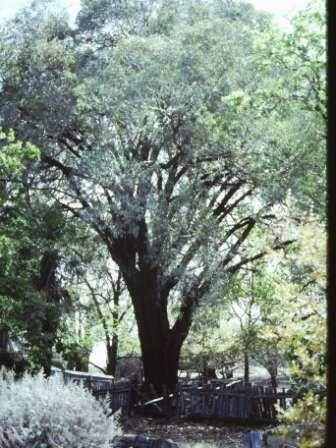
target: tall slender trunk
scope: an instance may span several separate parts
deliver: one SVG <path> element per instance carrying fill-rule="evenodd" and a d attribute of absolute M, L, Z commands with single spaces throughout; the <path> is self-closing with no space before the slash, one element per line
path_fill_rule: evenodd
<path fill-rule="evenodd" d="M 250 376 L 250 369 L 249 356 L 248 349 L 245 349 L 244 352 L 244 382 L 247 383 L 249 382 Z"/>
<path fill-rule="evenodd" d="M 269 370 L 269 371 L 271 378 L 271 384 L 274 390 L 276 391 L 277 389 L 277 373 L 278 369 L 275 367 Z"/>
<path fill-rule="evenodd" d="M 9 334 L 8 329 L 4 327 L 0 327 L 0 350 L 6 351 L 8 350 L 9 340 Z"/>
<path fill-rule="evenodd" d="M 113 286 L 113 301 L 114 307 L 112 312 L 113 330 L 112 336 L 107 338 L 107 342 L 106 346 L 107 350 L 107 356 L 106 373 L 109 375 L 115 376 L 116 371 L 118 351 L 119 339 L 118 333 L 120 321 L 119 312 L 119 301 L 121 293 L 121 275 L 119 270 L 117 282 L 115 286 Z"/>
<path fill-rule="evenodd" d="M 60 287 L 59 281 L 57 279 L 56 273 L 58 265 L 58 254 L 56 250 L 47 250 L 44 253 L 40 261 L 40 270 L 39 277 L 33 281 L 36 288 L 40 293 L 44 300 L 46 305 L 42 319 L 42 337 L 35 346 L 40 350 L 39 361 L 43 369 L 45 376 L 50 376 L 51 372 L 53 352 L 52 351 L 55 343 L 61 315 L 60 302 L 61 298 L 67 297 L 67 291 Z"/>
<path fill-rule="evenodd" d="M 49 344 L 51 345 L 46 348 L 45 347 L 44 356 L 44 357 L 42 361 L 42 365 L 43 371 L 45 376 L 48 377 L 51 375 L 52 359 L 52 350 L 53 344 Z"/>
<path fill-rule="evenodd" d="M 115 333 L 113 333 L 112 337 L 109 344 L 108 342 L 106 345 L 107 357 L 106 369 L 105 370 L 107 375 L 110 375 L 115 376 L 116 370 L 117 359 L 118 347 L 118 335 Z"/>
<path fill-rule="evenodd" d="M 212 379 L 217 379 L 216 370 L 215 368 L 211 367 L 209 367 L 207 357 L 204 357 L 203 360 L 203 366 L 202 379 L 204 383 L 208 383 L 207 382 Z"/>
<path fill-rule="evenodd" d="M 119 305 L 119 300 L 121 293 L 121 275 L 119 271 L 118 275 L 118 279 L 115 286 L 112 279 L 113 297 L 113 308 L 112 315 L 113 327 L 112 336 L 110 333 L 109 327 L 105 316 L 97 299 L 95 290 L 88 281 L 89 280 L 85 279 L 86 284 L 91 292 L 91 296 L 93 300 L 98 315 L 101 321 L 104 331 L 105 335 L 106 353 L 106 367 L 104 370 L 106 374 L 110 375 L 115 376 L 117 360 L 119 337 L 118 339 L 119 315 L 118 307 Z"/>

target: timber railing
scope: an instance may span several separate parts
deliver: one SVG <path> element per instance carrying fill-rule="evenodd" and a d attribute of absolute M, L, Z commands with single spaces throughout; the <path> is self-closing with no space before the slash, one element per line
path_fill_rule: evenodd
<path fill-rule="evenodd" d="M 111 384 L 101 385 L 97 386 L 91 384 L 90 389 L 92 393 L 97 399 L 102 398 L 108 398 L 109 403 L 112 413 L 113 413 L 120 409 L 125 413 L 130 413 L 132 409 L 134 402 L 133 398 L 135 392 L 130 381 L 127 382 Z"/>
<path fill-rule="evenodd" d="M 212 384 L 199 386 L 195 385 L 179 385 L 177 391 L 176 410 L 176 414 L 181 417 L 198 418 L 212 418 L 230 420 L 240 420 L 251 421 L 261 423 L 275 422 L 277 418 L 276 404 L 282 409 L 287 409 L 292 403 L 295 398 L 291 392 L 283 390 L 279 391 L 269 387 L 240 383 L 225 383 L 221 384 L 217 381 Z"/>
<path fill-rule="evenodd" d="M 134 388 L 131 381 L 124 381 L 119 383 L 115 383 L 113 377 L 106 375 L 92 374 L 85 372 L 70 371 L 68 370 L 62 371 L 54 369 L 53 375 L 54 374 L 62 375 L 65 384 L 72 382 L 73 383 L 81 384 L 86 388 L 98 399 L 108 399 L 112 413 L 113 413 L 120 409 L 126 413 L 130 413 L 134 400 Z"/>
<path fill-rule="evenodd" d="M 140 401 L 135 384 L 130 381 L 126 381 L 115 383 L 112 377 L 100 375 L 91 375 L 87 373 L 65 371 L 63 375 L 65 382 L 74 382 L 83 384 L 97 398 L 108 398 L 112 413 L 120 409 L 125 413 L 130 413 L 134 411 L 141 412 L 152 409 L 158 416 L 167 414 L 179 418 L 193 418 L 202 419 L 206 418 L 252 422 L 259 423 L 275 423 L 277 419 L 277 406 L 285 410 L 295 401 L 295 396 L 290 391 L 285 389 L 275 391 L 272 387 L 247 383 L 240 381 L 233 381 L 213 380 L 207 384 L 202 384 L 192 381 L 188 383 L 182 382 L 177 385 L 176 393 L 165 398 L 159 397 L 145 403 Z"/>

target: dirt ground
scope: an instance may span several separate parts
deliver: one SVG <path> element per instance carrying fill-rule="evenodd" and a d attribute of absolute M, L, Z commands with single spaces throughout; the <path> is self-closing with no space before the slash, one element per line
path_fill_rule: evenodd
<path fill-rule="evenodd" d="M 178 443 L 181 448 L 244 448 L 244 437 L 246 432 L 255 428 L 247 426 L 240 426 L 236 424 L 222 424 L 218 422 L 202 422 L 155 418 L 134 416 L 119 417 L 120 430 L 125 434 L 143 434 L 148 436 L 159 437 L 171 440 Z M 259 430 L 271 429 L 269 427 L 258 427 Z"/>

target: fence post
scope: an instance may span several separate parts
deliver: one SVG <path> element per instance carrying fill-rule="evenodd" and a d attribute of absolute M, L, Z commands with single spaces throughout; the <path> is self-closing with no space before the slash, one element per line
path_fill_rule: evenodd
<path fill-rule="evenodd" d="M 245 417 L 248 419 L 252 417 L 252 387 L 251 383 L 248 383 L 246 386 L 245 392 L 246 406 Z"/>
<path fill-rule="evenodd" d="M 136 375 L 133 375 L 135 376 L 131 378 L 130 385 L 130 390 L 128 396 L 128 413 L 131 415 L 135 414 L 134 413 L 134 408 L 137 402 L 138 397 L 138 393 L 137 391 L 138 387 L 138 383 Z"/>
<path fill-rule="evenodd" d="M 88 390 L 92 391 L 92 377 L 90 376 L 88 376 L 86 382 L 86 383 Z"/>
<path fill-rule="evenodd" d="M 244 447 L 247 448 L 262 448 L 262 436 L 260 431 L 250 431 L 246 433 L 245 438 L 245 443 Z"/>

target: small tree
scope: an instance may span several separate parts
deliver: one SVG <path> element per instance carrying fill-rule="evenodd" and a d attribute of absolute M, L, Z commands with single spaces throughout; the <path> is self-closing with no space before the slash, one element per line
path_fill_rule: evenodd
<path fill-rule="evenodd" d="M 181 355 L 181 365 L 183 369 L 197 371 L 201 373 L 205 382 L 209 379 L 216 378 L 217 372 L 221 374 L 223 378 L 231 378 L 238 362 L 240 357 L 239 348 L 235 335 L 237 334 L 237 329 L 233 326 L 229 326 L 225 319 L 225 324 L 221 319 L 225 312 L 218 304 L 213 303 L 212 307 L 202 307 L 198 310 L 193 324 L 185 345 L 182 350 Z"/>

